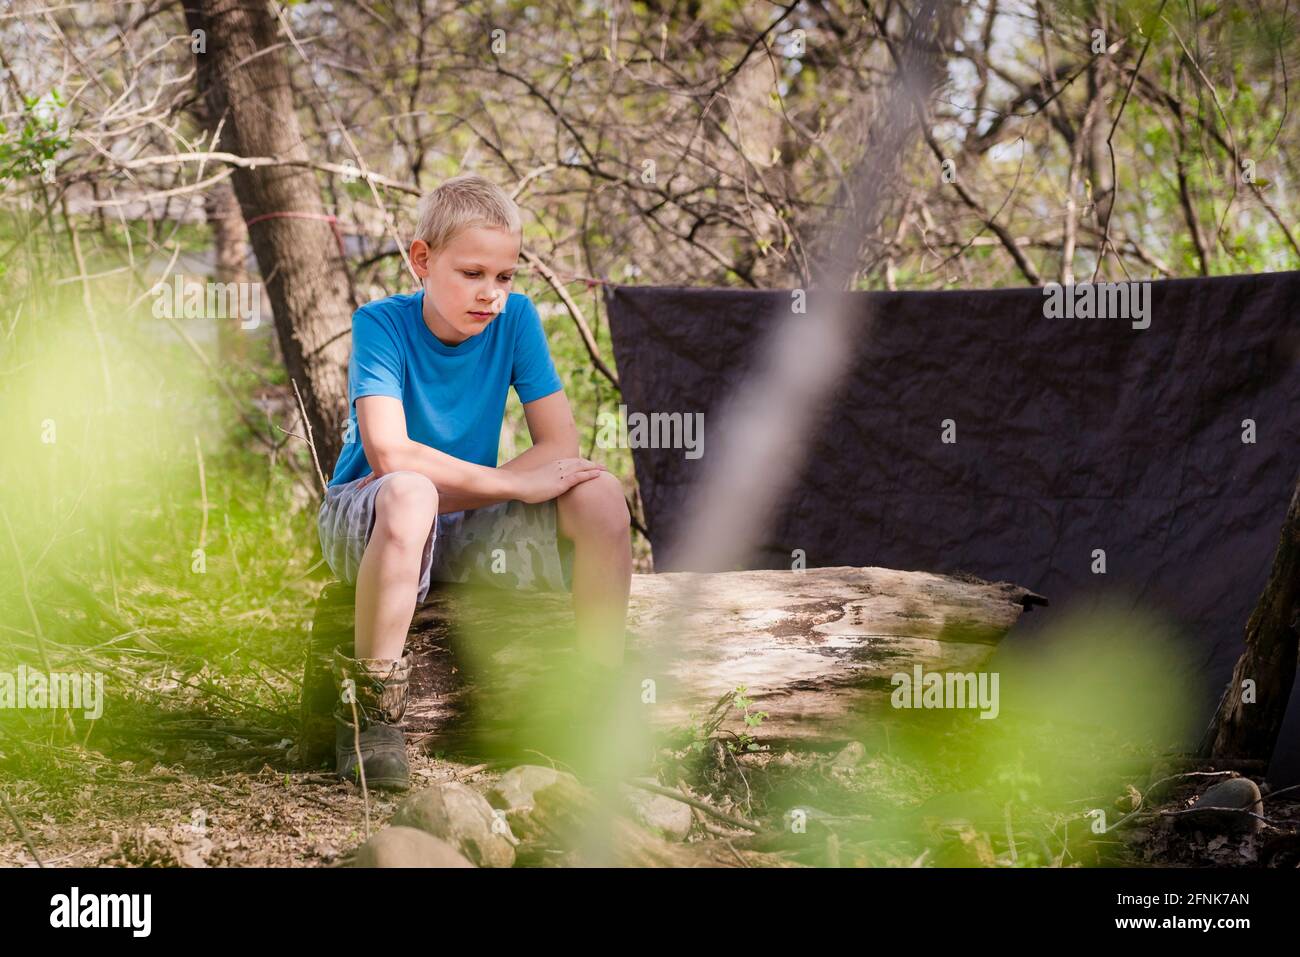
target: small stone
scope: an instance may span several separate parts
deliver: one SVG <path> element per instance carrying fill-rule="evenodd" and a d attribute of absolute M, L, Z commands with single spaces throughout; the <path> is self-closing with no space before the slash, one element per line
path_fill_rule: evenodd
<path fill-rule="evenodd" d="M 416 828 L 450 843 L 478 867 L 512 867 L 514 863 L 514 838 L 504 813 L 496 812 L 486 799 L 474 789 L 457 782 L 447 782 L 421 789 L 405 800 L 392 819 L 392 824 Z"/>
<path fill-rule="evenodd" d="M 1217 832 L 1235 834 L 1249 834 L 1259 830 L 1263 822 L 1247 814 L 1233 812 L 1244 810 L 1259 814 L 1263 813 L 1262 797 L 1258 786 L 1251 779 L 1238 777 L 1219 782 L 1208 788 L 1192 807 L 1197 813 L 1181 815 L 1181 820 L 1189 829 L 1212 830 Z M 1231 809 L 1231 813 L 1216 813 L 1216 809 Z"/>
<path fill-rule="evenodd" d="M 646 791 L 639 788 L 623 786 L 622 792 L 638 821 L 646 827 L 670 841 L 683 841 L 689 834 L 694 823 L 691 806 L 666 796 Z"/>
<path fill-rule="evenodd" d="M 492 806 L 513 812 L 530 810 L 534 805 L 536 792 L 555 783 L 562 778 L 577 784 L 576 778 L 569 774 L 550 767 L 529 765 L 522 765 L 510 769 L 502 776 L 494 787 L 488 791 L 487 799 Z"/>
<path fill-rule="evenodd" d="M 856 741 L 851 741 L 833 758 L 831 765 L 835 768 L 849 768 L 856 767 L 865 756 L 866 750 L 864 745 Z"/>
<path fill-rule="evenodd" d="M 369 868 L 470 868 L 474 865 L 448 843 L 420 830 L 409 827 L 398 826 L 382 829 L 358 848 L 349 866 Z"/>

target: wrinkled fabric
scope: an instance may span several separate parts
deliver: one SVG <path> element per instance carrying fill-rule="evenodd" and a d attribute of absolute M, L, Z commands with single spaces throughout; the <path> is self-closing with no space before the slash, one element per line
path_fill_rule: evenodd
<path fill-rule="evenodd" d="M 1300 272 L 1152 282 L 1150 328 L 1136 329 L 1123 318 L 1046 318 L 1041 288 L 860 294 L 851 372 L 799 456 L 777 466 L 795 470 L 798 480 L 774 515 L 761 519 L 762 544 L 746 568 L 790 568 L 801 550 L 807 566 L 876 565 L 1012 581 L 1049 597 L 1053 607 L 1025 616 L 1008 641 L 1029 636 L 1073 606 L 1088 608 L 1106 593 L 1167 615 L 1184 636 L 1189 670 L 1204 690 L 1198 738 L 1242 650 L 1245 624 L 1265 585 L 1300 462 Z M 632 453 L 657 571 L 681 570 L 670 550 L 684 501 L 719 445 L 712 416 L 755 363 L 765 330 L 791 313 L 792 291 L 611 286 L 604 289 L 626 412 L 703 412 L 705 455 L 691 460 L 678 448 L 633 448 Z M 1300 778 L 1300 705 L 1295 694 L 1273 768 Z M 1254 421 L 1255 443 L 1241 441 L 1246 419 Z M 1098 549 L 1105 551 L 1106 574 L 1093 573 Z M 815 322 L 816 293 L 800 320 Z M 954 443 L 941 442 L 945 425 L 956 433 Z"/>
<path fill-rule="evenodd" d="M 539 504 L 512 500 L 481 508 L 439 515 L 438 538 L 448 544 L 434 549 L 431 577 L 440 582 L 477 583 L 524 591 L 572 591 L 573 544 L 558 533 L 558 508 L 553 499 Z"/>

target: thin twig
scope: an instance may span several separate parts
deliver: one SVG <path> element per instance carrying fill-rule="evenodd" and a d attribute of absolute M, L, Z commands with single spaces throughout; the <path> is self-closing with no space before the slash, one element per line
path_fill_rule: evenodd
<path fill-rule="evenodd" d="M 1134 86 L 1146 55 L 1155 37 L 1154 23 L 1160 18 L 1168 0 L 1162 0 L 1161 4 L 1152 20 L 1153 28 L 1144 45 L 1134 68 L 1133 73 L 1107 137 L 1106 142 L 1111 168 L 1111 183 L 1112 195 L 1107 211 L 1092 280 L 1096 281 L 1106 254 L 1107 247 L 1110 243 L 1110 225 L 1117 202 L 1119 189 L 1113 138 Z"/>
<path fill-rule="evenodd" d="M 41 661 L 48 675 L 51 670 L 43 630 L 29 592 L 25 565 L 19 545 L 15 536 L 7 514 L 7 510 L 0 506 L 0 518 L 3 518 L 14 553 L 19 577 L 19 582 L 23 597 L 33 624 L 34 632 Z"/>
<path fill-rule="evenodd" d="M 1128 814 L 1118 820 L 1102 833 L 1108 833 L 1122 826 L 1139 815 L 1148 795 L 1156 793 L 1160 786 L 1170 781 L 1193 777 L 1221 777 L 1227 775 L 1235 775 L 1237 772 L 1229 771 L 1203 772 L 1196 771 L 1180 773 L 1159 779 L 1148 786 L 1145 792 L 1140 793 L 1138 805 Z M 1146 812 L 1146 817 L 1155 812 Z"/>
<path fill-rule="evenodd" d="M 363 796 L 365 815 L 365 835 L 368 840 L 370 836 L 370 805 L 363 761 L 360 749 L 359 736 L 359 723 L 355 695 L 355 691 L 349 698 L 353 718 L 354 744 L 354 752 L 356 757 L 358 774 Z"/>
<path fill-rule="evenodd" d="M 391 239 L 401 255 L 408 272 L 412 277 L 416 278 L 409 256 L 398 235 L 392 213 L 376 188 L 376 181 L 383 178 L 369 170 L 366 163 L 349 130 L 349 126 L 343 122 L 334 106 L 334 99 L 317 81 L 318 64 L 311 59 L 296 36 L 284 12 L 284 4 L 274 3 L 272 7 L 287 37 L 308 69 L 308 76 L 334 122 L 337 131 L 349 149 L 379 211 Z"/>
<path fill-rule="evenodd" d="M 1279 822 L 1257 813 L 1245 809 L 1208 806 L 1210 807 L 1196 807 L 1179 810 L 1170 810 L 1155 812 L 1151 812 L 1158 816 L 1169 817 L 1182 816 L 1192 814 L 1206 815 L 1214 813 L 1245 814 L 1276 827 Z"/>
<path fill-rule="evenodd" d="M 45 864 L 36 850 L 25 827 L 10 803 L 7 795 L 4 791 L 0 791 L 0 800 L 3 804 L 6 811 L 16 827 L 21 838 L 38 865 L 38 867 L 44 868 Z"/>
<path fill-rule="evenodd" d="M 727 847 L 735 856 L 740 863 L 742 867 L 750 868 L 751 866 L 734 846 L 731 842 L 730 839 L 724 838 L 723 842 Z"/>
<path fill-rule="evenodd" d="M 1297 784 L 1280 789 L 1263 796 L 1265 800 L 1270 800 L 1288 792 L 1300 790 L 1300 784 Z"/>
<path fill-rule="evenodd" d="M 674 799 L 711 815 L 716 818 L 734 826 L 757 833 L 763 830 L 762 826 L 754 822 L 738 817 L 727 814 L 704 802 L 688 796 L 676 790 L 647 782 L 634 781 L 630 782 L 639 788 Z"/>
<path fill-rule="evenodd" d="M 205 164 L 210 161 L 219 162 L 235 167 L 251 170 L 270 167 L 292 167 L 305 168 L 352 177 L 362 178 L 390 189 L 419 196 L 419 188 L 413 185 L 395 180 L 365 168 L 357 168 L 333 163 L 294 158 L 282 158 L 270 156 L 249 157 L 221 151 L 208 151 L 143 157 L 117 164 L 123 169 L 130 170 L 156 166 L 171 166 L 194 162 Z M 135 197 L 121 202 L 137 202 Z M 101 202 L 93 205 L 109 205 Z"/>
<path fill-rule="evenodd" d="M 202 552 L 206 547 L 206 538 L 209 508 L 206 491 L 206 480 L 204 462 L 202 454 L 200 437 L 196 433 L 194 437 L 195 441 L 201 499 L 202 516 L 199 540 L 199 548 Z"/>
<path fill-rule="evenodd" d="M 81 281 L 83 307 L 97 345 L 107 401 L 111 409 L 114 395 L 105 343 L 96 316 L 96 312 L 91 295 L 86 263 L 82 252 L 79 233 L 68 211 L 66 192 L 60 199 L 62 213 L 69 232 L 71 244 Z"/>
<path fill-rule="evenodd" d="M 328 493 L 328 487 L 324 478 L 316 448 L 314 444 L 314 438 L 311 425 L 306 413 L 304 404 L 295 379 L 291 377 L 291 381 L 301 416 L 307 433 L 306 441 L 311 453 L 312 457 L 321 485 L 323 495 Z"/>
<path fill-rule="evenodd" d="M 581 311 L 555 273 L 532 252 L 526 249 L 523 252 L 524 258 L 532 264 L 557 294 L 573 319 L 588 354 L 595 368 L 610 381 L 616 389 L 622 389 L 615 373 L 605 364 L 593 335 Z"/>

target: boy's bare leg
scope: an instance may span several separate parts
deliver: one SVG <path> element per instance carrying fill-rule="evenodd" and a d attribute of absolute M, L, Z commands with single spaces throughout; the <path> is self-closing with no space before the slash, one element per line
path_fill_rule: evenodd
<path fill-rule="evenodd" d="M 623 661 L 627 607 L 632 569 L 629 514 L 620 483 L 612 474 L 605 473 L 578 484 L 557 498 L 559 532 L 574 543 L 572 591 L 579 654 L 610 668 L 620 667 Z"/>
<path fill-rule="evenodd" d="M 415 609 L 423 548 L 438 510 L 438 494 L 433 482 L 419 472 L 394 472 L 376 494 L 374 527 L 358 570 L 356 585 L 355 626 L 355 657 L 400 659 Z"/>

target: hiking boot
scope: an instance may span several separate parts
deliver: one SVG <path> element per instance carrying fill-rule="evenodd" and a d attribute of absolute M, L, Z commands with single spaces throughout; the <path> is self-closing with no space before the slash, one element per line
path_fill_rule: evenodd
<path fill-rule="evenodd" d="M 409 770 L 404 733 L 400 725 L 406 709 L 408 685 L 412 663 L 411 655 L 407 654 L 400 659 L 352 659 L 336 648 L 333 659 L 333 672 L 339 696 L 334 715 L 336 726 L 335 755 L 337 772 L 340 778 L 360 784 L 362 769 L 367 787 L 384 790 L 405 790 L 409 785 Z M 354 693 L 347 694 L 349 679 Z M 358 750 L 362 762 L 358 768 Z"/>

